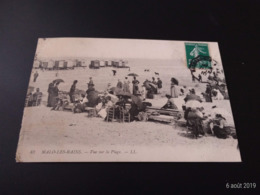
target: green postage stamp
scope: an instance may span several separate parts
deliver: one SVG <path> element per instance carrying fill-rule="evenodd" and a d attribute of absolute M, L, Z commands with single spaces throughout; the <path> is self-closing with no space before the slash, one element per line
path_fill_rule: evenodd
<path fill-rule="evenodd" d="M 196 68 L 203 69 L 210 69 L 211 67 L 211 62 L 212 60 L 209 54 L 208 44 L 204 43 L 185 43 L 185 45 L 187 64 L 188 68 L 192 69 Z"/>

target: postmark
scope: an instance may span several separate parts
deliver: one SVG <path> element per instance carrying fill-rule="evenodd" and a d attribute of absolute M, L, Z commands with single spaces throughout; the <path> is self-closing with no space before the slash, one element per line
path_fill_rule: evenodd
<path fill-rule="evenodd" d="M 208 44 L 204 43 L 185 43 L 185 49 L 186 53 L 187 65 L 189 69 L 193 69 L 197 68 L 202 69 L 208 69 L 212 68 L 211 61 L 212 63 L 212 60 L 209 54 Z"/>

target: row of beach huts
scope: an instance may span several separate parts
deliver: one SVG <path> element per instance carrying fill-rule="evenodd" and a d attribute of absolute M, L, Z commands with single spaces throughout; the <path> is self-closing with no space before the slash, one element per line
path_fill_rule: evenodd
<path fill-rule="evenodd" d="M 128 68 L 130 67 L 126 65 L 128 62 L 124 60 L 93 60 L 89 61 L 71 60 L 35 60 L 34 63 L 33 67 L 37 69 L 52 70 L 66 70 L 73 69 L 76 67 L 87 67 L 87 66 L 91 69 L 98 69 L 104 67 L 126 68 Z"/>

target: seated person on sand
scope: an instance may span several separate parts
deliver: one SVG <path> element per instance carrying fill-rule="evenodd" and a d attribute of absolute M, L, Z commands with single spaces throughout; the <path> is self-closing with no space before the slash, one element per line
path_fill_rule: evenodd
<path fill-rule="evenodd" d="M 80 113 L 84 111 L 87 106 L 88 99 L 87 98 L 84 94 L 81 94 L 81 99 L 79 100 L 75 100 L 76 102 L 74 109 L 73 108 L 74 113 Z"/>
<path fill-rule="evenodd" d="M 196 100 L 200 102 L 202 102 L 201 98 L 199 97 L 201 96 L 196 95 L 196 93 L 194 89 L 190 89 L 192 90 L 188 90 L 191 92 L 184 98 L 185 103 L 186 102 L 190 100 Z"/>
<path fill-rule="evenodd" d="M 224 139 L 228 138 L 228 134 L 227 127 L 226 119 L 220 114 L 216 114 L 215 117 L 210 124 L 210 128 L 212 132 L 213 135 L 216 135 L 217 138 Z"/>
<path fill-rule="evenodd" d="M 164 109 L 178 109 L 174 102 L 174 98 L 171 97 L 173 96 L 166 94 L 167 99 L 168 99 L 166 104 L 161 108 Z"/>
<path fill-rule="evenodd" d="M 129 111 L 130 115 L 130 121 L 131 121 L 135 120 L 138 115 L 140 112 L 144 112 L 145 110 L 145 103 L 144 105 L 141 98 L 141 94 L 139 91 L 136 95 L 132 95 L 131 98 L 132 102 L 131 103 L 131 107 Z"/>
<path fill-rule="evenodd" d="M 98 112 L 98 116 L 99 116 L 104 119 L 107 117 L 107 110 L 109 107 L 113 107 L 114 104 L 113 103 L 111 100 L 111 97 L 109 96 L 107 96 L 102 103 L 101 109 L 99 104 L 96 108 Z"/>

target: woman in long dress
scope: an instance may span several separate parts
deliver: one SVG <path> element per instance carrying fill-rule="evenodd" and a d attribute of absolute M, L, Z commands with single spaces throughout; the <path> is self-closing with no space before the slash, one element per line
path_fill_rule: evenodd
<path fill-rule="evenodd" d="M 125 92 L 129 92 L 130 94 L 130 88 L 129 83 L 130 83 L 127 77 L 125 77 L 125 80 L 123 86 L 123 91 Z"/>
<path fill-rule="evenodd" d="M 171 85 L 171 94 L 172 98 L 178 98 L 178 93 L 176 84 L 172 82 Z"/>
<path fill-rule="evenodd" d="M 55 83 L 55 84 L 52 90 L 52 94 L 50 94 L 50 99 L 51 107 L 55 107 L 56 103 L 57 105 L 58 99 L 59 89 L 58 88 L 59 82 Z"/>

